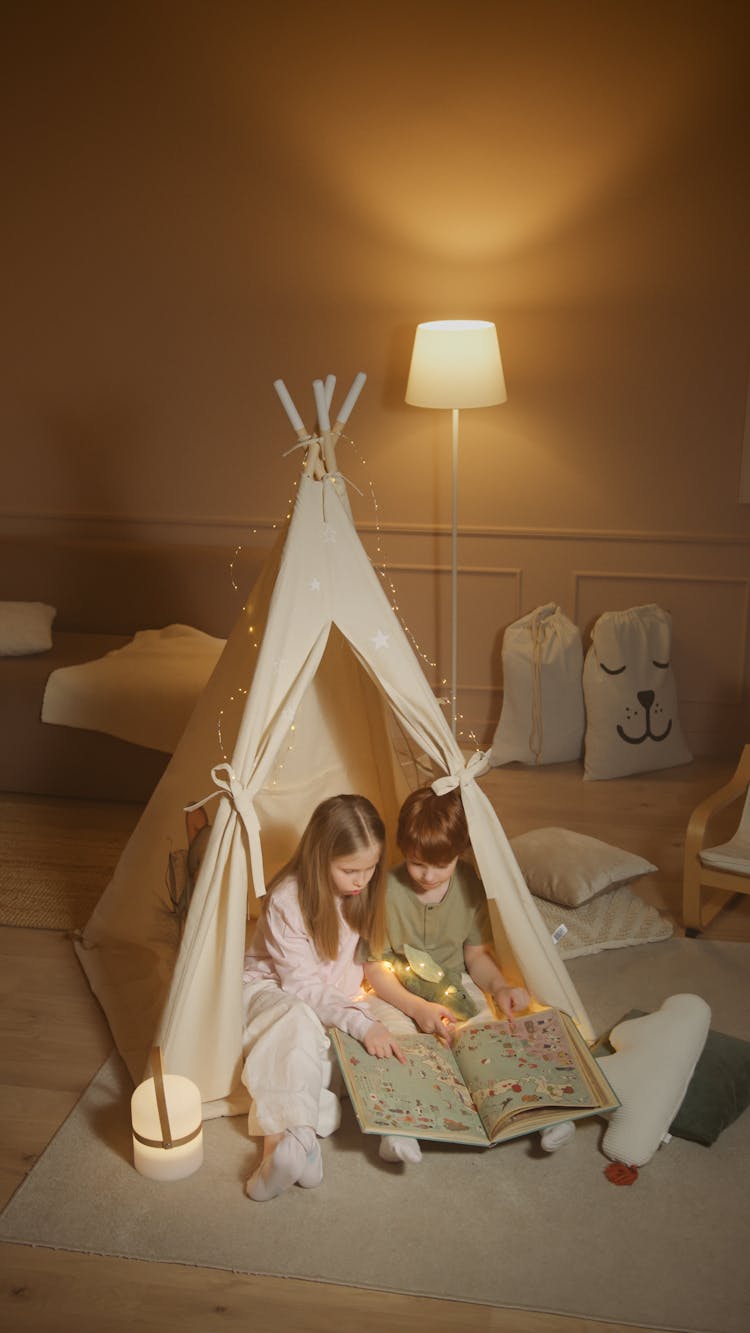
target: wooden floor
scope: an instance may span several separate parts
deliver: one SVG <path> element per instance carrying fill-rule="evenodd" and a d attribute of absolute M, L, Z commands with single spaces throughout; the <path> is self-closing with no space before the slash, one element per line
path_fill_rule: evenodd
<path fill-rule="evenodd" d="M 1 1247 L 0 1325 L 10 1333 L 117 1333 L 134 1328 L 161 1333 L 204 1333 L 218 1327 L 264 1333 L 284 1329 L 381 1333 L 385 1328 L 480 1333 L 633 1333 L 633 1327 L 535 1313 L 393 1295 L 307 1282 L 239 1276 L 227 1272 L 5 1245 Z M 0 928 L 0 1119 L 0 1203 L 13 1193 L 73 1106 L 111 1048 L 110 1034 L 64 933 Z M 496 769 L 481 780 L 509 836 L 546 825 L 575 829 L 642 854 L 661 868 L 636 888 L 679 926 L 682 843 L 689 813 L 701 798 L 721 785 L 735 765 L 730 761 L 698 761 L 683 768 L 614 782 L 584 783 L 578 764 L 539 770 Z M 124 843 L 139 811 L 134 808 L 35 800 L 35 818 L 59 819 L 62 806 L 67 819 L 77 821 L 82 842 L 88 829 L 108 824 Z M 708 928 L 706 938 L 750 941 L 750 896 L 736 899 Z"/>

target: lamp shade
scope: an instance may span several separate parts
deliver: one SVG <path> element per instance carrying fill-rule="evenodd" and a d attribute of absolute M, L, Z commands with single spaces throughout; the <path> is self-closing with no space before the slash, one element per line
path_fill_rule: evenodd
<path fill-rule="evenodd" d="M 422 407 L 461 409 L 495 405 L 506 401 L 507 395 L 496 328 L 493 322 L 470 320 L 423 322 L 417 326 L 406 393 L 406 403 Z"/>

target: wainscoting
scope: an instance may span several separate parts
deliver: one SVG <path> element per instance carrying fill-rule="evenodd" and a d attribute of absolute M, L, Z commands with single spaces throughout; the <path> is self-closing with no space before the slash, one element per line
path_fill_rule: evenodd
<path fill-rule="evenodd" d="M 462 739 L 484 746 L 490 743 L 502 706 L 502 637 L 507 625 L 540 604 L 556 602 L 581 629 L 585 649 L 592 624 L 601 613 L 654 602 L 671 612 L 673 623 L 673 660 L 683 731 L 695 755 L 733 753 L 750 730 L 750 537 L 707 533 L 675 533 L 464 526 L 459 533 L 459 615 L 458 708 Z M 438 697 L 447 697 L 450 656 L 451 543 L 449 526 L 387 524 L 371 519 L 357 522 L 360 535 Z M 215 546 L 226 550 L 228 572 L 236 547 L 270 548 L 284 523 L 266 518 L 214 521 L 169 515 L 122 518 L 112 515 L 13 514 L 0 512 L 0 532 L 183 545 Z"/>

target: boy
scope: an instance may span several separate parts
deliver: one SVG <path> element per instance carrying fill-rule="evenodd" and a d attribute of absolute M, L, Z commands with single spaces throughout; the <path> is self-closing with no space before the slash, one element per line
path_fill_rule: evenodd
<path fill-rule="evenodd" d="M 458 1021 L 493 1018 L 485 996 L 490 995 L 503 1015 L 511 1018 L 529 1007 L 530 997 L 525 988 L 509 986 L 494 958 L 487 900 L 482 884 L 469 862 L 460 859 L 471 845 L 459 790 L 438 797 L 429 786 L 412 792 L 401 806 L 396 839 L 405 861 L 389 872 L 386 891 L 386 948 L 382 954 L 369 953 L 364 964 L 365 977 L 383 1007 L 371 1000 L 368 1006 L 397 1035 L 415 1028 L 451 1041 Z M 389 1135 L 381 1147 L 381 1156 L 398 1161 L 420 1161 L 421 1153 L 417 1140 Z M 542 1131 L 541 1142 L 546 1151 L 554 1151 L 572 1136 L 575 1127 L 569 1121 Z"/>

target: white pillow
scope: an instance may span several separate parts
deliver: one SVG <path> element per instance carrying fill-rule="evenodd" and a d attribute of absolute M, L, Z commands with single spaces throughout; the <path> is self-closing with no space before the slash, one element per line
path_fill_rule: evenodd
<path fill-rule="evenodd" d="M 583 669 L 583 687 L 587 719 L 585 736 L 584 779 L 606 779 L 683 764 L 692 758 L 680 729 L 675 682 L 671 666 L 671 618 L 668 612 L 652 604 L 623 611 L 606 612 L 596 621 Z"/>
<path fill-rule="evenodd" d="M 526 764 L 547 764 L 578 759 L 582 752 L 585 722 L 582 683 L 583 652 L 580 631 L 555 603 L 538 607 L 506 628 L 502 648 L 503 698 L 501 714 L 494 736 L 490 753 L 490 762 L 494 767 L 514 761 Z"/>
<path fill-rule="evenodd" d="M 597 894 L 657 870 L 656 866 L 639 856 L 592 837 L 562 828 L 551 827 L 531 831 L 511 839 L 510 844 L 529 889 L 536 896 L 567 907 L 577 907 Z"/>
<path fill-rule="evenodd" d="M 34 654 L 49 651 L 52 647 L 51 626 L 56 614 L 56 608 L 40 602 L 0 601 L 0 656 L 10 656 Z"/>
<path fill-rule="evenodd" d="M 681 1105 L 709 1032 L 711 1013 L 709 1006 L 697 995 L 680 994 L 667 997 L 659 1011 L 617 1024 L 608 1037 L 616 1053 L 597 1060 L 622 1105 L 611 1113 L 602 1144 L 603 1153 L 611 1160 L 638 1167 L 646 1164 L 669 1134 L 669 1128 Z"/>

